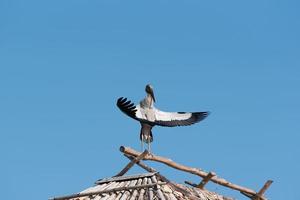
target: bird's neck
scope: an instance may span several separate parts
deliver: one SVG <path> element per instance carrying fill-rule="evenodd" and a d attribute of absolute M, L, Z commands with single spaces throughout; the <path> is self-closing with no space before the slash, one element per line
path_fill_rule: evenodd
<path fill-rule="evenodd" d="M 149 95 L 148 93 L 146 98 L 151 108 L 152 106 L 153 108 L 154 100 L 150 94 Z"/>
<path fill-rule="evenodd" d="M 143 101 L 141 103 L 143 107 L 152 108 L 154 103 L 154 101 L 150 94 L 147 94 L 147 95 Z"/>

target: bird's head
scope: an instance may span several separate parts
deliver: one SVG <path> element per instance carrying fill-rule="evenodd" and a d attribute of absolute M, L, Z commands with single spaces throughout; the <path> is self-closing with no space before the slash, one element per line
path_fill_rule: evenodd
<path fill-rule="evenodd" d="M 145 90 L 147 94 L 149 94 L 152 98 L 155 103 L 155 98 L 153 89 L 152 85 L 148 84 L 147 83 Z"/>

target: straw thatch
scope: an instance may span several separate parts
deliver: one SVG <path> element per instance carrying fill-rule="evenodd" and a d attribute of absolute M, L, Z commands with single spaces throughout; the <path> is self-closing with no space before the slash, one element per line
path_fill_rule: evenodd
<path fill-rule="evenodd" d="M 168 183 L 161 180 L 157 173 L 147 173 L 131 176 L 122 176 L 104 179 L 97 181 L 95 185 L 77 194 L 67 196 L 53 199 L 60 200 L 66 199 L 75 200 L 145 200 L 149 199 L 154 200 L 233 200 L 230 198 L 224 197 L 215 193 L 202 189 L 194 188 L 183 185 L 170 182 Z"/>

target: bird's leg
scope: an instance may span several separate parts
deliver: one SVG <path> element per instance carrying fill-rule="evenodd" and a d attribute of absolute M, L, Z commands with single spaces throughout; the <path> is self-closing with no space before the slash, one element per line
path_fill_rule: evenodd
<path fill-rule="evenodd" d="M 143 152 L 144 146 L 143 147 L 143 142 L 144 138 L 143 137 L 143 133 L 141 136 L 141 152 Z"/>
<path fill-rule="evenodd" d="M 149 155 L 151 153 L 150 142 L 148 142 L 148 149 Z"/>

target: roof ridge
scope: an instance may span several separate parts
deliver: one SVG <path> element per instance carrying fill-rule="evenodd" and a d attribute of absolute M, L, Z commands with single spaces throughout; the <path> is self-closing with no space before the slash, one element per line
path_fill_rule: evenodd
<path fill-rule="evenodd" d="M 95 183 L 96 184 L 101 184 L 109 182 L 113 182 L 117 181 L 115 182 L 121 181 L 130 180 L 139 178 L 150 177 L 156 174 L 158 172 L 152 172 L 150 173 L 146 173 L 133 175 L 121 176 L 117 176 L 109 178 L 105 178 L 97 180 Z"/>

